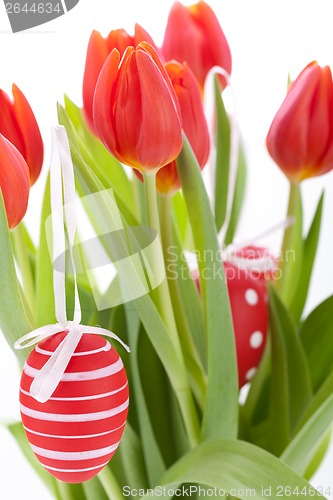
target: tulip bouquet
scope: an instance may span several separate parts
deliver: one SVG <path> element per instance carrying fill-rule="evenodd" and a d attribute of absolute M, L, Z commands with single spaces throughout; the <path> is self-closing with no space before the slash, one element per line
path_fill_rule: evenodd
<path fill-rule="evenodd" d="M 177 1 L 170 12 L 162 47 L 157 47 L 148 32 L 136 24 L 134 37 L 122 29 L 112 31 L 106 38 L 94 30 L 89 41 L 83 78 L 83 108 L 76 105 L 67 97 L 58 107 L 59 124 L 66 130 L 74 168 L 77 197 L 83 201 L 93 196 L 94 204 L 86 204 L 85 223 L 75 237 L 77 273 L 66 272 L 67 310 L 69 318 L 76 307 L 73 290 L 78 289 L 84 324 L 114 332 L 131 350 L 130 354 L 115 343 L 126 369 L 129 392 L 129 413 L 112 412 L 112 430 L 95 433 L 87 425 L 86 436 L 61 435 L 58 419 L 49 416 L 61 399 L 56 393 L 36 411 L 25 408 L 34 397 L 21 385 L 23 422 L 8 425 L 25 456 L 56 499 L 73 500 L 204 496 L 229 498 L 328 497 L 331 493 L 308 483 L 322 461 L 328 448 L 333 417 L 332 326 L 332 296 L 305 317 L 304 312 L 319 240 L 323 202 L 321 197 L 306 235 L 303 227 L 301 182 L 333 169 L 333 83 L 330 69 L 313 62 L 291 84 L 267 134 L 267 150 L 290 181 L 290 199 L 280 255 L 272 255 L 268 248 L 234 244 L 244 199 L 247 169 L 245 155 L 233 117 L 226 112 L 224 90 L 230 85 L 231 51 L 215 14 L 203 0 L 187 8 Z M 52 277 L 57 263 L 49 257 L 47 230 L 50 212 L 50 179 L 46 185 L 40 220 L 40 242 L 36 249 L 22 220 L 26 210 L 30 188 L 39 175 L 43 160 L 43 142 L 33 113 L 22 92 L 13 85 L 13 102 L 5 92 L 0 91 L 0 257 L 0 327 L 12 350 L 17 339 L 37 328 L 55 323 L 55 302 Z M 82 400 L 97 396 L 69 398 L 72 406 L 67 422 L 77 413 L 84 422 L 93 415 L 103 423 L 110 399 L 120 388 L 98 397 L 108 398 L 101 412 L 93 401 L 93 413 L 82 412 Z M 105 458 L 110 435 L 121 428 L 119 448 L 108 464 Z M 26 379 L 33 376 L 24 350 L 15 352 Z M 104 251 L 88 264 L 88 226 L 94 233 L 93 255 L 101 247 Z M 92 272 L 100 267 L 108 285 L 102 293 Z M 212 115 L 203 111 L 208 95 L 214 103 Z M 43 427 L 30 428 L 35 415 L 44 422 Z M 86 359 L 86 370 L 96 371 L 95 362 Z M 40 343 L 36 351 L 41 355 L 50 354 Z M 78 347 L 73 356 L 84 356 Z M 114 274 L 105 260 L 118 270 Z M 53 230 L 52 240 L 61 237 Z"/>

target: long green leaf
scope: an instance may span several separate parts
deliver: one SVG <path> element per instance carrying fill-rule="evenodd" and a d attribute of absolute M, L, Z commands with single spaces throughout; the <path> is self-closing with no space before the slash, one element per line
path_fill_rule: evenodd
<path fill-rule="evenodd" d="M 251 497 L 258 499 L 276 499 L 288 497 L 298 499 L 302 490 L 302 498 L 307 499 L 314 497 L 323 498 L 309 483 L 280 460 L 267 452 L 255 446 L 245 442 L 233 440 L 218 440 L 201 444 L 182 458 L 171 468 L 167 471 L 161 482 L 161 487 L 166 486 L 166 492 L 169 488 L 176 487 L 183 483 L 197 483 L 221 490 L 218 494 L 225 492 L 240 499 L 247 499 Z M 162 488 L 148 495 L 142 498 L 158 498 Z"/>
<path fill-rule="evenodd" d="M 219 258 L 220 252 L 218 244 L 215 224 L 208 197 L 203 182 L 199 166 L 186 138 L 177 165 L 191 224 L 198 256 L 200 275 L 200 284 L 204 307 L 206 328 L 208 343 L 208 381 L 206 401 L 204 411 L 202 433 L 203 439 L 215 439 L 223 437 L 236 437 L 238 426 L 238 379 L 233 328 L 227 289 L 224 276 L 223 267 Z"/>
<path fill-rule="evenodd" d="M 233 242 L 236 232 L 242 209 L 246 190 L 247 176 L 247 170 L 245 154 L 241 144 L 239 148 L 238 161 L 237 172 L 236 177 L 235 188 L 233 200 L 229 222 L 224 241 L 225 245 L 229 245 Z"/>
<path fill-rule="evenodd" d="M 303 475 L 309 464 L 309 462 L 320 441 L 331 425 L 333 420 L 333 395 L 331 395 L 318 409 L 301 429 L 288 446 L 281 456 L 281 458 L 297 472 Z"/>
<path fill-rule="evenodd" d="M 19 351 L 14 350 L 14 344 L 19 338 L 33 329 L 31 324 L 28 319 L 24 306 L 21 293 L 20 286 L 16 273 L 13 255 L 13 251 L 2 194 L 0 189 L 0 282 L 2 285 L 0 288 L 0 327 L 9 345 L 17 357 L 20 363 L 23 364 L 26 358 L 27 352 L 19 350 Z"/>
<path fill-rule="evenodd" d="M 270 310 L 272 345 L 272 366 L 271 389 L 271 412 L 270 419 L 272 431 L 270 437 L 270 451 L 279 454 L 287 444 L 292 431 L 305 410 L 311 398 L 312 393 L 310 376 L 304 352 L 291 317 L 288 311 L 272 287 L 270 287 Z"/>
<path fill-rule="evenodd" d="M 311 374 L 312 382 L 314 391 L 317 391 L 321 385 L 325 380 L 333 368 L 333 323 L 332 319 L 333 303 L 333 295 L 318 306 L 308 317 L 304 322 L 300 331 L 300 336 L 307 358 Z"/>
<path fill-rule="evenodd" d="M 148 487 L 148 482 L 144 462 L 142 446 L 142 442 L 127 421 L 125 429 L 117 454 L 114 458 L 112 464 L 113 465 L 115 457 L 119 456 L 121 461 L 122 469 L 126 476 L 126 484 L 124 481 L 124 485 L 128 485 L 132 488 L 138 489 L 143 488 L 143 489 Z"/>
<path fill-rule="evenodd" d="M 157 482 L 165 471 L 165 465 L 155 437 L 146 403 L 142 386 L 138 362 L 139 360 L 138 351 L 138 347 L 140 331 L 140 321 L 136 311 L 129 307 L 125 307 L 131 350 L 130 361 L 131 365 L 133 389 L 136 407 L 140 428 L 140 433 L 148 478 L 151 487 L 159 483 Z M 153 404 L 158 404 L 155 400 Z"/>
<path fill-rule="evenodd" d="M 319 240 L 324 200 L 324 192 L 319 200 L 317 208 L 311 225 L 307 236 L 304 241 L 302 263 L 302 271 L 299 276 L 299 280 L 297 286 L 297 292 L 294 296 L 290 308 L 292 314 L 297 324 L 300 319 L 306 302 L 315 259 Z"/>
<path fill-rule="evenodd" d="M 55 311 L 53 285 L 53 267 L 48 247 L 45 223 L 51 212 L 50 201 L 50 184 L 49 177 L 46 184 L 42 208 L 40 227 L 40 236 L 39 245 L 37 253 L 36 282 L 36 304 L 37 324 L 40 326 L 55 323 Z"/>
<path fill-rule="evenodd" d="M 226 217 L 227 211 L 229 185 L 230 165 L 231 137 L 231 129 L 228 116 L 225 109 L 218 76 L 216 74 L 214 82 L 215 98 L 216 122 L 216 151 L 215 174 L 215 216 L 217 231 L 221 229 Z"/>
<path fill-rule="evenodd" d="M 85 494 L 87 500 L 108 500 L 109 497 L 107 495 L 98 477 L 95 477 L 90 480 L 82 484 L 82 487 Z"/>

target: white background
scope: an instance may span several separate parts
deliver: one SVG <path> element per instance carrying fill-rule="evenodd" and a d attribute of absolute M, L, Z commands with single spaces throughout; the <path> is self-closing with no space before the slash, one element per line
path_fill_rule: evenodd
<path fill-rule="evenodd" d="M 250 171 L 246 207 L 238 236 L 238 240 L 247 240 L 284 219 L 287 199 L 287 182 L 268 156 L 265 149 L 265 138 L 271 121 L 285 95 L 288 71 L 293 79 L 309 61 L 316 59 L 321 64 L 333 65 L 333 53 L 332 6 L 330 1 L 289 0 L 209 0 L 220 20 L 231 47 L 233 58 L 233 85 L 237 103 L 238 119 L 245 142 Z M 50 155 L 50 127 L 57 123 L 56 102 L 62 100 L 64 91 L 77 103 L 81 104 L 81 89 L 86 47 L 92 29 L 98 29 L 104 36 L 112 29 L 124 27 L 132 34 L 134 22 L 138 22 L 151 33 L 157 44 L 161 44 L 167 13 L 172 3 L 168 0 L 123 0 L 115 2 L 111 0 L 80 0 L 79 5 L 66 15 L 44 26 L 19 34 L 11 34 L 8 20 L 1 4 L 0 23 L 0 88 L 9 92 L 13 81 L 19 86 L 30 102 L 40 125 L 45 144 L 45 166 L 44 173 L 32 190 L 26 221 L 36 242 L 38 234 L 38 218 L 46 170 Z M 322 235 L 307 309 L 308 311 L 333 292 L 332 253 L 333 173 L 320 178 L 305 182 L 303 186 L 306 222 L 308 224 L 321 191 L 325 187 L 326 197 Z M 0 428 L 0 483 L 2 492 L 6 491 L 6 499 L 46 500 L 50 497 L 21 455 L 12 439 L 4 429 Z M 18 416 L 18 397 L 19 375 L 14 357 L 4 340 L 0 336 L 0 420 L 16 420 Z M 313 481 L 314 485 L 333 486 L 331 475 L 333 463 L 332 449 Z M 277 233 L 262 241 L 278 252 L 281 234 Z"/>

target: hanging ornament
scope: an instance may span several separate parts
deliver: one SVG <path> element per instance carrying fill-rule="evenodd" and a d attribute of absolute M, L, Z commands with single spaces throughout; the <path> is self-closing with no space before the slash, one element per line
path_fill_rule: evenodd
<path fill-rule="evenodd" d="M 268 315 L 267 292 L 263 287 L 260 279 L 253 279 L 250 274 L 249 271 L 234 265 L 229 262 L 225 262 L 224 265 L 232 315 L 235 337 L 238 368 L 239 387 L 242 387 L 252 379 L 260 362 L 264 349 L 266 341 L 268 328 Z"/>
<path fill-rule="evenodd" d="M 45 326 L 27 334 L 16 342 L 15 348 L 22 349 L 37 344 L 25 363 L 20 383 L 20 403 L 22 422 L 30 445 L 40 463 L 56 478 L 69 483 L 85 482 L 95 476 L 109 461 L 119 445 L 126 421 L 128 409 L 128 381 L 122 361 L 114 347 L 101 335 L 118 340 L 128 351 L 127 346 L 113 333 L 102 328 L 81 325 L 81 312 L 73 254 L 73 249 L 76 227 L 76 219 L 73 204 L 75 197 L 74 173 L 65 129 L 59 126 L 53 129 L 53 148 L 50 174 L 53 241 L 53 258 L 65 252 L 64 221 L 67 227 L 69 252 L 73 271 L 75 300 L 73 321 L 68 321 L 66 311 L 65 272 L 53 271 L 53 281 L 57 324 Z M 64 193 L 64 208 L 63 203 L 62 186 Z"/>

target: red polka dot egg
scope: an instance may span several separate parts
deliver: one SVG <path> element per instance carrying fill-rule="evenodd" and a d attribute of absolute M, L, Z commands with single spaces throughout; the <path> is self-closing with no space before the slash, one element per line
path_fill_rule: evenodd
<path fill-rule="evenodd" d="M 87 481 L 98 473 L 109 461 L 115 452 L 122 436 L 127 417 L 128 407 L 128 381 L 122 361 L 117 352 L 106 339 L 98 335 L 84 334 L 71 358 L 58 386 L 46 403 L 37 402 L 30 394 L 30 386 L 38 372 L 48 360 L 65 336 L 67 332 L 61 332 L 41 341 L 29 356 L 23 370 L 20 387 L 20 405 L 22 422 L 31 447 L 40 463 L 55 477 L 65 482 L 76 483 Z"/>
<path fill-rule="evenodd" d="M 268 315 L 267 292 L 263 284 L 262 280 L 252 278 L 249 272 L 230 263 L 224 263 L 226 277 L 234 328 L 238 366 L 239 386 L 240 388 L 252 379 L 260 362 L 266 342 L 268 327 Z"/>

